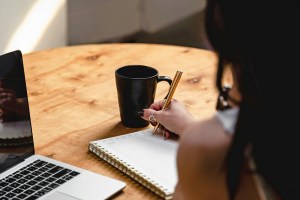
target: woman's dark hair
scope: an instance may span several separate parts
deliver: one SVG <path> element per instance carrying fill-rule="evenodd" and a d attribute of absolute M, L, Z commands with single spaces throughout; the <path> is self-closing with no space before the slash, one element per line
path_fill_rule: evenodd
<path fill-rule="evenodd" d="M 239 105 L 240 111 L 232 143 L 226 159 L 227 175 L 227 183 L 230 199 L 234 199 L 238 188 L 242 168 L 245 163 L 245 149 L 252 145 L 252 155 L 257 167 L 256 172 L 261 175 L 281 199 L 300 199 L 297 191 L 299 184 L 299 167 L 296 160 L 299 149 L 295 138 L 299 132 L 299 123 L 297 117 L 292 117 L 294 112 L 299 115 L 299 106 L 293 103 L 298 101 L 295 75 L 294 71 L 299 65 L 299 63 L 294 64 L 295 58 L 291 50 L 298 40 L 296 40 L 300 35 L 294 34 L 296 24 L 291 23 L 297 19 L 287 11 L 287 4 L 282 1 L 232 0 L 207 0 L 205 22 L 208 39 L 219 57 L 216 86 L 222 94 L 222 78 L 225 67 L 230 66 L 236 80 L 238 89 L 241 94 L 242 99 Z"/>

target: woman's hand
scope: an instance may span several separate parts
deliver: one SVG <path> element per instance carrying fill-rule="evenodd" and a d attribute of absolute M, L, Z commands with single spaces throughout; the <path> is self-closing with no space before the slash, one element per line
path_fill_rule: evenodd
<path fill-rule="evenodd" d="M 194 118 L 181 103 L 174 99 L 173 98 L 169 106 L 166 110 L 162 110 L 163 104 L 164 104 L 164 100 L 155 102 L 151 105 L 149 109 L 144 109 L 144 113 L 142 117 L 144 119 L 148 121 L 150 116 L 153 115 L 157 122 L 163 126 L 161 130 L 163 134 L 166 138 L 169 138 L 171 132 L 181 135 L 195 120 Z M 155 126 L 156 125 L 155 121 L 150 123 Z"/>

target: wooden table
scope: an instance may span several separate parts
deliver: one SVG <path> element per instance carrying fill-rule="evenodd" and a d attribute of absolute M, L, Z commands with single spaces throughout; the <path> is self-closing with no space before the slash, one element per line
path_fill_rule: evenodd
<path fill-rule="evenodd" d="M 36 153 L 75 165 L 103 175 L 118 179 L 128 184 L 121 194 L 117 195 L 113 199 L 158 199 L 160 198 L 121 172 L 87 151 L 90 141 L 136 131 L 141 129 L 127 128 L 120 123 L 119 111 L 114 74 L 115 70 L 119 67 L 131 64 L 138 64 L 151 66 L 157 69 L 160 74 L 173 78 L 177 69 L 181 69 L 184 73 L 175 93 L 174 97 L 185 104 L 192 114 L 201 119 L 210 116 L 215 109 L 217 94 L 215 87 L 216 56 L 211 52 L 194 48 L 165 45 L 143 44 L 103 44 L 99 45 L 84 45 L 59 48 L 36 52 L 24 55 L 25 74 L 27 83 L 31 116 L 34 138 L 36 146 Z M 168 91 L 168 83 L 158 83 L 156 99 L 162 99 Z"/>

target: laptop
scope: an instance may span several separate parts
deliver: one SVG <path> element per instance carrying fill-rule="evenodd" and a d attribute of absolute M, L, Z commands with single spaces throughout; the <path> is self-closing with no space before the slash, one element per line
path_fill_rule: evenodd
<path fill-rule="evenodd" d="M 100 175 L 78 167 L 39 155 L 35 155 L 31 125 L 23 63 L 21 51 L 17 50 L 0 56 L 0 200 L 4 200 L 9 199 L 14 200 L 18 200 L 22 199 L 29 200 L 41 199 L 46 200 L 92 200 L 107 199 L 113 196 L 122 190 L 126 185 L 124 182 L 108 177 Z"/>

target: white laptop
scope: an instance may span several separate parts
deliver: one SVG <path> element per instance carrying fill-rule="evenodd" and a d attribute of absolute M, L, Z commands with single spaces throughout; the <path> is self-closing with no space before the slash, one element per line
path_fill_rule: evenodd
<path fill-rule="evenodd" d="M 0 56 L 0 200 L 18 200 L 22 199 L 31 200 L 37 199 L 50 200 L 92 200 L 107 199 L 114 196 L 127 185 L 123 182 L 104 176 L 61 162 L 41 156 L 35 154 L 32 133 L 24 72 L 22 57 L 22 53 L 18 50 Z"/>

